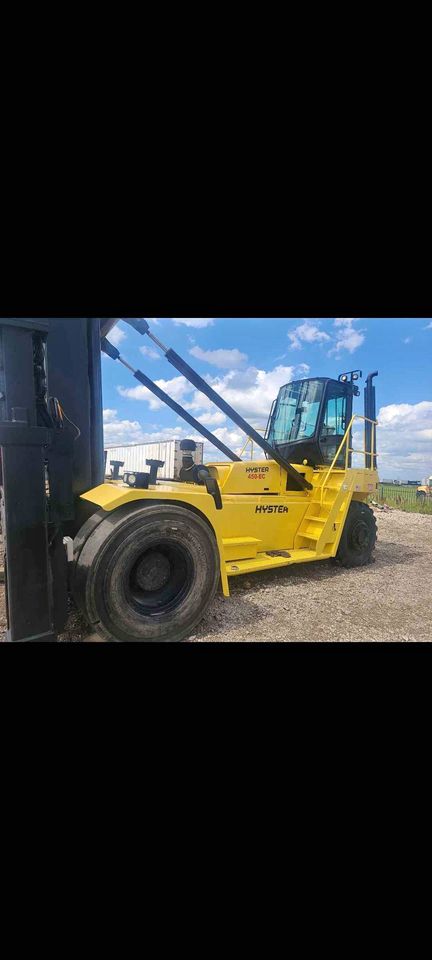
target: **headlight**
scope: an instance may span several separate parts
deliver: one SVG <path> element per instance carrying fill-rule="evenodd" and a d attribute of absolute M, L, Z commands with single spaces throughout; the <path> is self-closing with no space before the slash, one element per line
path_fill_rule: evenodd
<path fill-rule="evenodd" d="M 135 485 L 137 479 L 135 474 L 131 473 L 128 477 L 128 482 L 131 486 Z"/>

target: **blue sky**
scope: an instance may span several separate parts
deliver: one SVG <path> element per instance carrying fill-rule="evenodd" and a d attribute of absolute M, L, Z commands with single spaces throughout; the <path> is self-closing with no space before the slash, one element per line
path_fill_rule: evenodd
<path fill-rule="evenodd" d="M 381 478 L 421 479 L 432 472 L 432 319 L 334 318 L 330 319 L 148 318 L 152 331 L 167 345 L 171 346 L 219 390 L 234 407 L 256 427 L 264 427 L 272 401 L 284 383 L 307 376 L 336 376 L 346 370 L 361 368 L 365 377 L 371 370 L 380 370 L 376 385 L 380 425 L 378 444 L 380 456 L 379 466 Z M 119 364 L 104 357 L 103 368 L 105 422 L 105 444 L 110 445 L 192 436 L 191 430 L 167 408 L 161 405 Z M 243 445 L 243 436 L 230 422 L 187 383 L 156 349 L 147 337 L 142 337 L 121 320 L 108 337 L 132 365 L 140 368 L 236 451 Z M 206 458 L 219 457 L 207 444 Z M 355 410 L 362 414 L 362 398 L 358 398 Z"/>

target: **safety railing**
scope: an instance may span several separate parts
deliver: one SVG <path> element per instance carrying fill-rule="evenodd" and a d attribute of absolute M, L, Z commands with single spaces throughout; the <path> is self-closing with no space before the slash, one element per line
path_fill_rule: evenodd
<path fill-rule="evenodd" d="M 242 458 L 249 444 L 251 445 L 251 451 L 250 460 L 253 461 L 254 457 L 255 443 L 253 438 L 248 437 L 239 455 Z M 266 428 L 262 428 L 256 427 L 257 431 L 261 433 L 265 434 Z"/>
<path fill-rule="evenodd" d="M 375 469 L 376 447 L 376 428 L 379 422 L 355 413 L 351 419 L 342 441 L 328 470 L 321 486 L 321 503 L 323 499 L 325 489 L 328 483 L 329 478 L 337 463 L 345 446 L 345 472 L 348 468 L 349 458 L 350 454 L 357 454 L 364 455 L 364 465 L 366 469 Z M 366 450 L 366 439 L 364 439 L 364 446 L 363 450 L 357 450 L 350 446 L 349 441 L 351 434 L 353 425 L 356 420 L 361 420 L 365 423 L 370 423 L 372 426 L 371 434 L 372 450 Z M 371 466 L 367 468 L 367 457 L 369 457 Z"/>

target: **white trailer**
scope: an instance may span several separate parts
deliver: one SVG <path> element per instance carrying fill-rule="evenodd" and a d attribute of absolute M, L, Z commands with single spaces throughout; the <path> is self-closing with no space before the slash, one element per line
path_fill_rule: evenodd
<path fill-rule="evenodd" d="M 138 444 L 119 446 L 105 446 L 106 454 L 106 472 L 108 477 L 111 472 L 111 461 L 116 461 L 124 463 L 119 470 L 119 475 L 123 476 L 124 472 L 149 472 L 149 468 L 146 464 L 146 460 L 156 460 L 164 462 L 164 466 L 158 470 L 158 479 L 173 479 L 178 480 L 182 464 L 183 454 L 180 448 L 181 441 L 177 439 L 158 443 Z M 203 449 L 205 445 L 201 442 L 196 442 L 196 452 L 192 454 L 195 463 L 203 463 Z"/>

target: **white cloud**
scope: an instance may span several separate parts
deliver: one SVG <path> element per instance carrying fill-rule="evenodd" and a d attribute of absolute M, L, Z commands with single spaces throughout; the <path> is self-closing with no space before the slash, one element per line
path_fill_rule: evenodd
<path fill-rule="evenodd" d="M 199 328 L 204 328 L 210 326 L 214 324 L 213 318 L 172 318 L 174 323 L 177 325 L 184 325 L 188 327 Z"/>
<path fill-rule="evenodd" d="M 255 367 L 249 367 L 244 370 L 230 371 L 223 376 L 208 379 L 213 389 L 223 397 L 233 408 L 254 425 L 254 420 L 261 426 L 266 426 L 272 403 L 278 394 L 280 387 L 294 379 L 304 377 L 309 371 L 309 367 L 305 363 L 295 366 L 278 366 L 270 371 L 259 370 Z M 201 411 L 214 411 L 214 404 L 196 390 L 191 403 L 184 404 L 189 409 L 197 412 L 198 419 Z"/>
<path fill-rule="evenodd" d="M 432 321 L 428 323 L 423 329 L 428 330 L 428 329 L 432 329 Z"/>
<path fill-rule="evenodd" d="M 198 420 L 208 427 L 221 426 L 226 423 L 226 415 L 217 409 L 215 413 L 201 413 Z"/>
<path fill-rule="evenodd" d="M 240 352 L 237 348 L 229 349 L 203 350 L 199 346 L 195 346 L 188 352 L 194 357 L 216 367 L 224 369 L 232 369 L 240 367 L 246 362 L 248 358 L 246 354 Z"/>
<path fill-rule="evenodd" d="M 402 342 L 407 345 L 411 343 L 413 339 L 413 337 L 407 337 L 403 339 Z"/>
<path fill-rule="evenodd" d="M 104 409 L 103 412 L 103 423 L 106 424 L 111 422 L 115 420 L 117 416 L 118 411 L 114 409 Z"/>
<path fill-rule="evenodd" d="M 198 435 L 187 431 L 187 427 L 169 427 L 154 431 L 145 430 L 138 421 L 116 420 L 115 422 L 108 424 L 104 427 L 104 437 L 105 449 L 116 446 L 130 445 L 140 443 L 148 443 L 169 441 L 175 439 L 200 439 Z M 109 455 L 107 459 L 109 462 Z"/>
<path fill-rule="evenodd" d="M 319 329 L 319 321 L 317 325 L 307 320 L 288 333 L 288 336 L 291 341 L 291 349 L 300 349 L 303 343 L 325 342 L 330 340 L 330 336 L 325 332 Z"/>
<path fill-rule="evenodd" d="M 153 348 L 147 346 L 143 346 L 139 348 L 141 353 L 146 357 L 153 359 L 158 359 L 163 355 Z"/>
<path fill-rule="evenodd" d="M 222 427 L 214 430 L 214 435 L 232 450 L 239 455 L 247 439 L 243 432 L 235 427 Z M 217 457 L 219 459 L 221 455 L 217 448 L 213 448 Z"/>
<path fill-rule="evenodd" d="M 117 388 L 118 392 L 123 398 L 127 399 L 143 401 L 148 403 L 151 410 L 156 410 L 164 407 L 164 403 L 161 401 L 142 384 L 136 387 L 126 388 L 119 386 Z M 184 377 L 179 376 L 167 381 L 162 379 L 154 382 L 173 399 L 178 402 L 181 402 L 186 394 L 192 391 L 193 387 Z"/>
<path fill-rule="evenodd" d="M 134 443 L 141 442 L 143 434 L 141 425 L 138 421 L 122 420 L 118 420 L 118 411 L 115 409 L 103 409 L 104 438 L 104 445 L 113 444 L 121 445 L 125 443 Z"/>
<path fill-rule="evenodd" d="M 126 334 L 123 329 L 122 329 L 117 325 L 113 327 L 108 336 L 109 341 L 115 346 L 118 347 L 120 343 L 126 339 Z"/>
<path fill-rule="evenodd" d="M 377 432 L 377 440 L 380 476 L 384 478 L 395 479 L 420 479 L 432 473 L 432 401 L 423 401 L 416 404 L 401 403 L 389 405 L 381 408 L 378 415 L 379 425 Z"/>
<path fill-rule="evenodd" d="M 306 344 L 318 343 L 331 345 L 333 340 L 333 345 L 329 351 L 327 356 L 338 355 L 344 350 L 352 354 L 355 350 L 363 344 L 365 338 L 363 330 L 356 329 L 353 325 L 357 322 L 357 318 L 334 318 L 332 336 L 320 328 L 321 321 L 308 319 L 287 334 L 291 342 L 290 350 L 299 350 Z"/>
<path fill-rule="evenodd" d="M 249 367 L 243 370 L 230 370 L 226 374 L 215 377 L 207 376 L 206 379 L 216 392 L 222 395 L 230 405 L 248 420 L 256 421 L 261 425 L 266 425 L 272 403 L 282 386 L 294 379 L 304 378 L 309 371 L 309 366 L 304 363 L 294 366 L 278 366 L 269 371 L 260 370 L 255 367 Z M 162 380 L 155 381 L 160 388 L 200 419 L 202 415 L 216 413 L 215 405 L 204 395 L 198 391 L 182 375 L 168 381 Z M 125 399 L 147 402 L 151 410 L 163 409 L 164 404 L 160 401 L 143 385 L 128 388 L 117 386 L 118 393 Z"/>
<path fill-rule="evenodd" d="M 365 339 L 363 330 L 354 329 L 353 325 L 357 320 L 354 318 L 337 318 L 334 322 L 334 328 L 337 329 L 335 346 L 329 351 L 328 356 L 336 355 L 337 357 L 344 349 L 351 354 L 362 345 Z"/>
<path fill-rule="evenodd" d="M 397 425 L 402 427 L 409 426 L 415 428 L 419 423 L 427 420 L 430 424 L 432 421 L 432 402 L 427 401 L 423 401 L 414 405 L 406 403 L 394 404 L 381 408 L 379 415 L 380 425 L 385 428 Z"/>
<path fill-rule="evenodd" d="M 145 442 L 145 435 L 141 425 L 138 421 L 120 420 L 117 419 L 104 425 L 104 442 L 106 446 L 111 445 L 116 445 L 131 444 Z"/>

